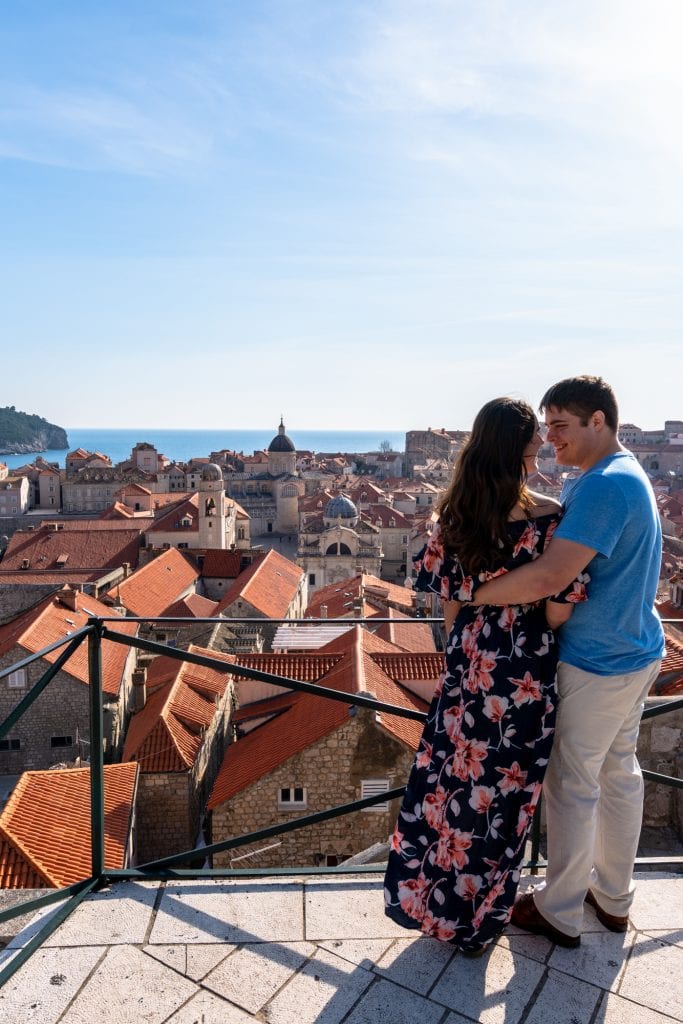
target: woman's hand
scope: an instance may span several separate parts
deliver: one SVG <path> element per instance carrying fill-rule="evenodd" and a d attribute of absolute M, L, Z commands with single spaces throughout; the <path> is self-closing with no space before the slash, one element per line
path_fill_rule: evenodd
<path fill-rule="evenodd" d="M 545 613 L 548 624 L 553 630 L 558 628 L 569 619 L 573 611 L 573 604 L 557 602 L 547 599 L 545 603 Z"/>

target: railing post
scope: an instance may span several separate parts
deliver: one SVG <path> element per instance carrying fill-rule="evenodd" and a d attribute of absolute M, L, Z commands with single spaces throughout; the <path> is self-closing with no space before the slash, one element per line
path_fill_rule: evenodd
<path fill-rule="evenodd" d="M 90 701 L 90 761 L 91 775 L 90 779 L 91 801 L 91 838 L 92 876 L 99 879 L 104 874 L 104 818 L 103 731 L 102 669 L 101 646 L 101 633 L 103 626 L 101 621 L 95 618 L 88 620 L 94 627 L 88 638 L 89 691 Z"/>

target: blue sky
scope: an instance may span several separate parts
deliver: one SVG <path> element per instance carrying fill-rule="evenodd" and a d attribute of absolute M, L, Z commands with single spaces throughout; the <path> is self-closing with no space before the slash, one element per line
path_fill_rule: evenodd
<path fill-rule="evenodd" d="M 263 427 L 283 414 L 292 428 L 468 427 L 479 405 L 498 394 L 516 394 L 536 403 L 549 383 L 575 373 L 602 373 L 617 389 L 623 418 L 650 428 L 682 414 L 683 218 L 680 45 L 683 9 L 678 0 L 544 0 L 270 0 L 151 0 L 97 4 L 80 0 L 25 0 L 4 6 L 0 29 L 0 248 L 1 310 L 0 405 L 11 404 L 66 426 Z"/>

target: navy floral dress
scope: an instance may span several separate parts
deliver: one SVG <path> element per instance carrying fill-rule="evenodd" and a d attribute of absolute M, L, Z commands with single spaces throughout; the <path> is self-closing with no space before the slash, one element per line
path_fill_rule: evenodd
<path fill-rule="evenodd" d="M 510 606 L 462 605 L 447 641 L 444 671 L 435 692 L 392 839 L 385 884 L 386 913 L 397 923 L 474 952 L 492 941 L 508 924 L 518 883 L 523 852 L 551 750 L 555 716 L 556 643 L 544 615 L 544 603 Z M 416 588 L 438 594 L 443 600 L 468 601 L 481 583 L 540 556 L 561 518 L 556 513 L 508 524 L 514 549 L 502 569 L 467 577 L 457 560 L 444 555 L 438 523 L 429 542 L 416 561 Z M 583 575 L 553 600 L 576 602 L 585 601 L 587 576 Z"/>

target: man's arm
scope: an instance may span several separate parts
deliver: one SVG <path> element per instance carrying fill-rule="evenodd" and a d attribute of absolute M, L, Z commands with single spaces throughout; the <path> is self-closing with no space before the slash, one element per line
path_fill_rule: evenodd
<path fill-rule="evenodd" d="M 596 549 L 571 541 L 556 537 L 550 543 L 546 551 L 537 559 L 508 573 L 498 576 L 479 587 L 473 595 L 472 603 L 478 605 L 483 604 L 500 605 L 530 603 L 560 592 L 571 583 L 597 553 Z"/>

